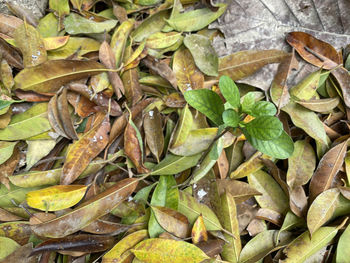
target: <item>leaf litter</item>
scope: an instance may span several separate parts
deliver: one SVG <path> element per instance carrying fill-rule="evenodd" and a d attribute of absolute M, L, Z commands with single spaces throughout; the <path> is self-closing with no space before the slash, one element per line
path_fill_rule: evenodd
<path fill-rule="evenodd" d="M 253 1 L 255 6 L 247 6 L 248 1 L 214 4 L 210 1 L 180 1 L 138 0 L 132 1 L 50 0 L 48 13 L 37 22 L 30 14 L 11 4 L 12 15 L 0 14 L 0 245 L 0 262 L 146 262 L 150 263 L 169 262 L 348 262 L 350 200 L 349 117 L 350 62 L 347 12 L 350 8 L 346 1 L 308 3 L 301 1 Z M 261 32 L 273 15 L 276 23 L 282 22 L 287 31 L 285 36 L 279 31 L 271 32 L 263 41 Z M 265 74 L 271 66 L 278 68 L 270 80 Z M 237 43 L 223 51 L 221 41 Z M 249 27 L 258 32 L 252 39 L 248 33 Z M 247 31 L 238 32 L 237 23 L 244 26 Z M 329 19 L 325 19 L 327 3 L 330 9 Z"/>

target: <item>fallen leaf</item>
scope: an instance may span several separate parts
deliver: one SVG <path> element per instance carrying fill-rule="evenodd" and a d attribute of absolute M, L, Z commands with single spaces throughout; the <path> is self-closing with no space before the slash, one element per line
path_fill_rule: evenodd
<path fill-rule="evenodd" d="M 125 179 L 101 193 L 86 201 L 68 213 L 55 219 L 31 227 L 34 233 L 40 236 L 55 238 L 61 238 L 78 231 L 82 229 L 97 219 L 108 213 L 113 208 L 126 198 L 135 190 L 138 181 L 135 179 L 129 178 L 131 179 Z"/>
<path fill-rule="evenodd" d="M 185 261 L 196 263 L 202 262 L 204 260 L 209 258 L 204 252 L 195 246 L 189 243 L 182 241 L 177 241 L 173 240 L 156 238 L 151 238 L 153 239 L 148 239 L 141 242 L 132 249 L 132 253 L 139 259 L 145 262 L 151 263 L 164 262 L 187 262 Z"/>
<path fill-rule="evenodd" d="M 61 184 L 69 184 L 76 180 L 75 179 L 79 177 L 82 172 L 86 169 L 90 162 L 92 160 L 103 150 L 108 143 L 109 139 L 108 135 L 110 128 L 109 118 L 102 113 L 98 116 L 99 120 L 94 127 L 88 132 L 81 137 L 78 141 L 74 142 L 67 153 L 67 157 L 62 170 Z"/>

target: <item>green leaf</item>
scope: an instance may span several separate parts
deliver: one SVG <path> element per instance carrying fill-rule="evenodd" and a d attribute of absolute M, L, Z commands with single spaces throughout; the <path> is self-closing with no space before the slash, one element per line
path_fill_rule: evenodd
<path fill-rule="evenodd" d="M 156 184 L 157 183 L 154 183 L 141 189 L 137 192 L 133 198 L 134 201 L 143 203 L 147 203 L 148 198 L 151 191 Z"/>
<path fill-rule="evenodd" d="M 261 208 L 267 208 L 275 211 L 283 215 L 289 207 L 288 202 L 288 198 L 278 183 L 274 180 L 272 176 L 265 172 L 261 170 L 253 173 L 248 176 L 248 183 L 263 195 L 255 196 L 256 201 L 257 201 Z"/>
<path fill-rule="evenodd" d="M 12 155 L 13 154 L 14 148 L 17 143 L 18 142 L 12 142 L 0 141 L 0 165 L 2 164 L 9 159 Z"/>
<path fill-rule="evenodd" d="M 101 22 L 96 22 L 92 20 L 83 17 L 75 13 L 71 13 L 70 15 L 65 18 L 64 22 L 65 30 L 70 34 L 74 35 L 78 34 L 82 34 L 99 33 L 108 32 L 115 27 L 118 21 L 116 20 L 108 20 Z"/>
<path fill-rule="evenodd" d="M 231 78 L 227 76 L 221 76 L 219 80 L 219 87 L 222 94 L 226 100 L 232 107 L 238 109 L 240 106 L 240 96 L 239 89 Z"/>
<path fill-rule="evenodd" d="M 194 90 L 186 91 L 184 94 L 185 99 L 191 106 L 205 115 L 218 126 L 223 124 L 222 115 L 224 111 L 224 105 L 219 95 L 212 91 L 204 89 Z"/>
<path fill-rule="evenodd" d="M 189 194 L 185 192 L 181 191 L 179 191 L 179 198 L 178 211 L 186 216 L 191 224 L 193 225 L 199 215 L 202 215 L 207 230 L 212 231 L 218 230 L 222 230 L 222 227 L 217 217 L 213 211 L 207 206 L 203 204 L 197 202 L 196 199 Z"/>
<path fill-rule="evenodd" d="M 262 116 L 274 116 L 277 112 L 277 110 L 274 104 L 270 102 L 266 101 L 259 101 L 258 103 L 257 101 L 252 109 L 251 115 L 255 117 Z"/>
<path fill-rule="evenodd" d="M 350 241 L 350 226 L 349 224 L 343 233 L 340 237 L 338 242 L 336 254 L 336 262 L 339 263 L 345 263 L 349 261 L 350 255 L 349 245 Z"/>
<path fill-rule="evenodd" d="M 273 116 L 261 116 L 259 117 L 258 117 L 246 124 L 246 129 L 249 134 L 253 137 L 260 140 L 266 141 L 271 140 L 277 138 L 282 134 L 283 130 L 283 126 L 279 119 Z"/>
<path fill-rule="evenodd" d="M 0 247 L 2 248 L 0 251 L 0 260 L 2 260 L 12 253 L 13 252 L 21 246 L 15 241 L 10 238 L 0 236 Z"/>
<path fill-rule="evenodd" d="M 254 92 L 249 92 L 244 96 L 242 98 L 242 111 L 246 113 L 250 113 L 255 104 L 255 97 L 256 97 Z"/>
<path fill-rule="evenodd" d="M 281 159 L 285 159 L 292 155 L 294 148 L 293 140 L 289 137 L 287 133 L 283 131 L 281 135 L 277 138 L 273 140 L 267 141 L 260 140 L 256 138 L 252 137 L 248 134 L 245 133 L 245 135 L 252 146 L 261 152 L 275 158 Z"/>
<path fill-rule="evenodd" d="M 169 149 L 171 153 L 178 155 L 187 156 L 194 155 L 202 152 L 208 148 L 218 133 L 219 128 L 212 127 L 211 128 L 195 129 L 190 131 L 184 143 L 181 145 L 177 147 L 172 147 Z"/>
<path fill-rule="evenodd" d="M 244 246 L 241 252 L 239 260 L 240 263 L 255 263 L 262 259 L 267 255 L 274 251 L 279 249 L 290 242 L 291 238 L 291 233 L 285 232 L 280 235 L 279 242 L 276 246 L 276 238 L 278 234 L 278 230 L 265 230 L 254 237 Z"/>
<path fill-rule="evenodd" d="M 225 110 L 222 116 L 224 121 L 225 125 L 232 127 L 237 127 L 239 123 L 240 119 L 238 114 L 235 110 L 229 109 L 227 110 Z"/>
<path fill-rule="evenodd" d="M 287 257 L 285 260 L 279 261 L 282 263 L 297 263 L 304 262 L 311 256 L 320 250 L 331 242 L 336 235 L 339 230 L 335 227 L 322 227 L 313 234 L 312 238 L 310 238 L 310 233 L 307 231 L 302 234 L 289 244 L 283 251 Z"/>
<path fill-rule="evenodd" d="M 218 7 L 219 7 L 218 11 L 214 12 L 207 8 L 199 9 L 173 15 L 171 19 L 166 20 L 169 26 L 177 31 L 182 32 L 186 32 L 197 31 L 205 27 L 214 21 L 224 13 L 226 9 L 227 5 L 225 4 L 219 4 Z"/>
<path fill-rule="evenodd" d="M 26 195 L 28 192 L 40 189 L 43 187 L 39 187 L 21 188 L 16 186 L 10 183 L 10 190 L 7 189 L 4 184 L 0 184 L 0 207 L 13 207 L 16 205 L 10 200 L 12 200 L 17 204 L 21 204 L 24 200 L 25 202 Z"/>
<path fill-rule="evenodd" d="M 152 170 L 151 175 L 161 175 L 176 174 L 181 172 L 196 165 L 202 154 L 198 154 L 190 156 L 177 156 L 172 154 L 168 154 L 161 162 L 154 167 L 153 168 L 153 172 Z"/>
<path fill-rule="evenodd" d="M 169 17 L 170 13 L 169 10 L 163 10 L 161 11 L 156 13 L 148 17 L 144 20 L 142 22 L 131 34 L 131 36 L 135 42 L 140 42 L 144 40 L 151 35 L 160 31 L 166 24 L 166 23 L 165 19 Z"/>
<path fill-rule="evenodd" d="M 167 208 L 177 209 L 178 203 L 178 190 L 175 186 L 176 186 L 176 181 L 172 175 L 164 175 L 160 176 L 158 184 L 155 189 L 151 201 L 151 205 L 156 206 L 169 207 Z M 152 209 L 148 225 L 148 231 L 150 237 L 156 237 L 165 231 L 159 224 Z"/>
<path fill-rule="evenodd" d="M 143 262 L 148 263 L 171 262 L 178 262 L 199 263 L 209 258 L 202 250 L 194 245 L 184 241 L 177 241 L 169 239 L 151 238 L 152 239 L 147 239 L 141 242 L 137 245 L 131 250 L 136 257 Z"/>
<path fill-rule="evenodd" d="M 171 141 L 171 147 L 175 148 L 185 143 L 186 140 L 192 128 L 193 120 L 192 114 L 188 106 L 188 104 L 186 104 L 186 105 L 180 112 L 179 120 L 177 125 Z"/>
<path fill-rule="evenodd" d="M 208 38 L 202 35 L 196 34 L 187 35 L 184 39 L 184 45 L 188 48 L 192 55 L 196 65 L 203 73 L 209 76 L 218 76 L 218 66 L 219 62 L 218 57 L 214 48 L 212 47 L 211 42 Z"/>
<path fill-rule="evenodd" d="M 223 142 L 222 138 L 219 138 L 213 145 L 211 149 L 200 164 L 198 168 L 198 165 L 194 171 L 193 170 L 191 184 L 197 182 L 204 177 L 215 164 L 217 161 L 223 149 Z"/>
<path fill-rule="evenodd" d="M 337 207 L 339 206 L 340 192 L 338 188 L 332 188 L 320 193 L 312 203 L 309 208 L 307 215 L 307 225 L 311 235 L 327 222 L 327 221 L 331 219 L 335 212 Z"/>
<path fill-rule="evenodd" d="M 13 116 L 8 126 L 4 129 L 0 129 L 0 136 L 1 140 L 9 141 L 12 140 L 20 140 L 28 138 L 42 133 L 51 129 L 50 123 L 47 118 L 47 103 L 38 103 L 33 106 L 28 110 L 22 113 Z"/>
<path fill-rule="evenodd" d="M 232 195 L 228 191 L 221 196 L 221 207 L 220 212 L 221 216 L 220 219 L 225 229 L 232 233 L 234 237 L 228 235 L 228 234 L 224 233 L 225 239 L 229 241 L 224 245 L 223 250 L 221 254 L 224 260 L 226 260 L 232 263 L 235 263 L 239 261 L 239 255 L 242 248 L 239 230 L 239 224 L 238 220 L 237 215 L 236 203 Z"/>

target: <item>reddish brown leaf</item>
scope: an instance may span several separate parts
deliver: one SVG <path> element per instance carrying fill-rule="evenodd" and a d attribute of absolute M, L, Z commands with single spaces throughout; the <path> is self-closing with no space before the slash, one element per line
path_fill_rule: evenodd
<path fill-rule="evenodd" d="M 310 193 L 309 202 L 314 200 L 319 194 L 330 188 L 333 179 L 336 175 L 342 166 L 344 162 L 348 141 L 348 140 L 344 141 L 344 142 L 337 145 L 332 148 L 324 155 L 320 161 L 316 170 L 312 178 L 311 179 L 309 189 Z"/>
<path fill-rule="evenodd" d="M 128 122 L 128 118 L 129 114 L 127 112 L 115 120 L 112 126 L 110 134 L 110 143 L 112 143 L 124 130 Z M 147 99 L 143 100 L 138 103 L 133 107 L 131 108 L 132 118 L 133 120 L 138 117 L 143 110 L 145 108 L 154 100 L 150 98 Z"/>
<path fill-rule="evenodd" d="M 67 98 L 70 104 L 74 107 L 75 111 L 75 113 L 79 115 L 80 117 L 85 118 L 89 116 L 98 111 L 97 106 L 96 104 L 84 96 L 72 91 L 67 92 Z"/>
<path fill-rule="evenodd" d="M 81 137 L 78 141 L 74 142 L 67 153 L 66 160 L 64 164 L 61 179 L 61 184 L 69 184 L 73 182 L 85 169 L 89 164 L 106 146 L 108 144 L 110 127 L 109 118 L 102 113 L 98 113 L 98 118 L 105 116 L 102 121 L 95 124 L 93 128 L 88 132 Z"/>
<path fill-rule="evenodd" d="M 15 95 L 22 100 L 24 100 L 28 102 L 42 102 L 49 101 L 51 97 L 52 96 L 49 96 L 37 93 L 33 91 L 25 91 L 18 89 L 14 91 Z"/>
<path fill-rule="evenodd" d="M 74 91 L 89 99 L 99 106 L 106 112 L 110 110 L 109 114 L 112 116 L 120 116 L 122 112 L 120 107 L 118 103 L 114 100 L 109 97 L 102 92 L 96 93 L 98 94 L 93 94 L 93 91 L 89 89 L 89 87 L 84 84 L 78 83 L 73 83 L 68 86 L 70 90 Z"/>
<path fill-rule="evenodd" d="M 125 155 L 132 161 L 136 168 L 138 173 L 146 173 L 150 171 L 147 168 L 143 166 L 143 149 L 140 148 L 143 146 L 141 146 L 137 137 L 137 133 L 134 127 L 129 122 L 126 127 L 124 133 L 124 147 Z"/>
<path fill-rule="evenodd" d="M 279 213 L 273 210 L 265 208 L 260 208 L 262 209 L 259 209 L 256 215 L 256 218 L 260 219 L 265 220 L 274 224 L 278 226 L 281 226 L 283 222 L 283 216 Z"/>
<path fill-rule="evenodd" d="M 333 46 L 323 41 L 317 39 L 311 35 L 307 33 L 303 32 L 292 32 L 287 34 L 286 39 L 289 44 L 294 47 L 303 59 L 312 64 L 316 66 L 321 67 L 327 69 L 331 69 L 341 64 L 342 64 L 340 56 Z"/>

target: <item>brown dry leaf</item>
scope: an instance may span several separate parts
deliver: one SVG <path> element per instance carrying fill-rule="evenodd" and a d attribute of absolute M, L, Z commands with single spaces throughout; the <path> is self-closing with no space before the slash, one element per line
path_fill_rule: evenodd
<path fill-rule="evenodd" d="M 347 148 L 348 140 L 346 140 L 330 149 L 321 159 L 315 172 L 311 179 L 309 188 L 310 194 L 309 198 L 311 202 L 321 193 L 330 188 L 333 180 L 336 175 L 342 166 L 343 165 L 346 152 Z"/>
<path fill-rule="evenodd" d="M 15 29 L 24 23 L 22 22 L 24 21 L 14 16 L 0 13 L 0 32 L 11 37 L 14 37 Z"/>
<path fill-rule="evenodd" d="M 227 56 L 219 58 L 219 76 L 226 75 L 234 80 L 238 80 L 244 78 L 253 74 L 264 66 L 271 63 L 277 63 L 282 61 L 290 55 L 284 51 L 278 50 L 264 50 L 258 51 L 252 50 L 243 51 L 237 52 Z"/>
<path fill-rule="evenodd" d="M 330 69 L 334 68 L 340 64 L 342 64 L 340 56 L 333 46 L 325 42 L 318 39 L 307 33 L 303 32 L 291 32 L 286 35 L 286 40 L 290 45 L 294 47 L 301 57 L 308 62 L 312 64 L 321 68 Z"/>
<path fill-rule="evenodd" d="M 79 252 L 92 253 L 104 251 L 112 247 L 115 241 L 113 237 L 106 236 L 102 236 L 83 234 L 74 235 L 56 239 L 50 239 L 41 243 L 33 249 L 31 255 L 35 255 L 41 253 L 49 251 Z"/>
<path fill-rule="evenodd" d="M 98 92 L 100 93 L 94 94 L 93 92 L 87 85 L 79 83 L 72 83 L 68 85 L 69 89 L 78 93 L 85 97 L 93 102 L 101 108 L 106 112 L 108 112 L 112 116 L 120 116 L 122 111 L 118 103 L 103 92 Z"/>
<path fill-rule="evenodd" d="M 157 221 L 160 225 L 163 228 L 168 232 L 180 238 L 184 238 L 188 237 L 189 233 L 189 222 L 186 216 L 178 212 L 177 211 L 166 207 L 152 206 L 152 210 L 154 213 L 155 217 Z"/>
<path fill-rule="evenodd" d="M 218 190 L 220 195 L 221 195 L 225 192 L 229 192 L 235 200 L 237 204 L 241 203 L 250 198 L 257 195 L 261 195 L 261 193 L 253 187 L 247 183 L 242 181 L 227 179 L 229 180 L 220 179 L 222 180 L 217 180 Z"/>
<path fill-rule="evenodd" d="M 288 104 L 290 97 L 288 90 L 287 81 L 292 69 L 298 69 L 298 62 L 295 57 L 295 56 L 294 48 L 292 54 L 284 58 L 279 65 L 275 76 L 271 85 L 270 93 L 272 100 L 278 108 L 279 109 L 283 107 Z"/>
<path fill-rule="evenodd" d="M 175 74 L 171 69 L 165 62 L 156 60 L 156 59 L 150 56 L 147 56 L 143 61 L 146 66 L 153 71 L 163 78 L 167 80 L 176 90 L 177 88 L 177 79 Z"/>
<path fill-rule="evenodd" d="M 70 137 L 65 133 L 63 125 L 61 119 L 59 115 L 58 108 L 58 96 L 56 93 L 50 100 L 48 104 L 48 119 L 52 128 L 53 128 L 55 132 L 61 136 L 68 138 Z"/>
<path fill-rule="evenodd" d="M 1 53 L 0 53 L 2 56 L 10 65 L 19 69 L 22 69 L 23 67 L 23 60 L 18 51 L 11 46 L 4 40 L 1 37 L 0 39 L 0 44 L 1 50 L 0 48 Z"/>
<path fill-rule="evenodd" d="M 146 173 L 150 171 L 143 165 L 143 146 L 144 145 L 140 144 L 139 137 L 137 134 L 139 132 L 133 124 L 131 120 L 129 120 L 129 122 L 126 127 L 124 133 L 124 148 L 125 154 L 132 162 L 136 167 L 138 173 Z"/>
<path fill-rule="evenodd" d="M 146 140 L 146 142 L 150 150 L 156 158 L 158 163 L 159 161 L 163 151 L 164 145 L 164 140 L 162 118 L 157 108 L 154 109 L 149 111 L 145 114 L 144 119 L 144 129 Z"/>
<path fill-rule="evenodd" d="M 182 93 L 189 89 L 199 89 L 203 88 L 204 82 L 204 76 L 202 72 L 200 72 L 196 66 L 192 56 L 189 50 L 183 47 L 175 52 L 173 60 L 173 71 L 176 77 L 178 87 Z"/>
<path fill-rule="evenodd" d="M 10 186 L 8 177 L 13 175 L 14 171 L 15 171 L 16 167 L 20 160 L 20 152 L 17 146 L 15 148 L 11 157 L 6 161 L 0 165 L 0 183 L 4 184 L 8 190 L 10 190 Z"/>
<path fill-rule="evenodd" d="M 105 148 L 108 143 L 109 139 L 110 124 L 108 114 L 107 116 L 103 113 L 100 112 L 96 114 L 98 120 L 92 129 L 88 132 L 83 135 L 78 141 L 74 142 L 67 153 L 67 157 L 62 170 L 61 180 L 61 184 L 71 184 L 85 169 L 94 158 Z"/>
<path fill-rule="evenodd" d="M 67 97 L 67 88 L 64 88 L 62 92 L 63 93 L 59 95 L 57 99 L 57 112 L 59 113 L 59 117 L 63 127 L 65 133 L 68 137 L 69 138 L 74 140 L 78 140 L 78 136 L 75 130 L 69 109 L 69 107 Z"/>
<path fill-rule="evenodd" d="M 116 65 L 115 57 L 113 53 L 113 51 L 109 44 L 105 41 L 101 44 L 99 51 L 99 59 L 107 68 L 111 69 L 115 69 Z M 124 86 L 122 81 L 117 72 L 108 72 L 109 81 L 111 82 L 113 88 L 115 93 L 116 93 L 118 99 L 120 99 L 125 92 Z"/>
<path fill-rule="evenodd" d="M 125 91 L 125 96 L 129 103 L 133 106 L 134 106 L 141 100 L 142 94 L 141 85 L 140 87 L 138 72 L 137 73 L 137 68 L 132 68 L 127 70 L 120 76 L 124 85 Z M 132 50 L 131 44 L 130 44 L 126 47 L 124 57 L 124 62 L 127 62 L 127 59 L 131 56 Z"/>
<path fill-rule="evenodd" d="M 124 114 L 115 120 L 112 126 L 110 134 L 110 143 L 114 141 L 118 136 L 122 134 L 128 122 L 128 113 L 124 113 Z M 154 100 L 150 98 L 141 101 L 131 108 L 131 113 L 133 120 L 138 117 L 143 110 Z"/>

